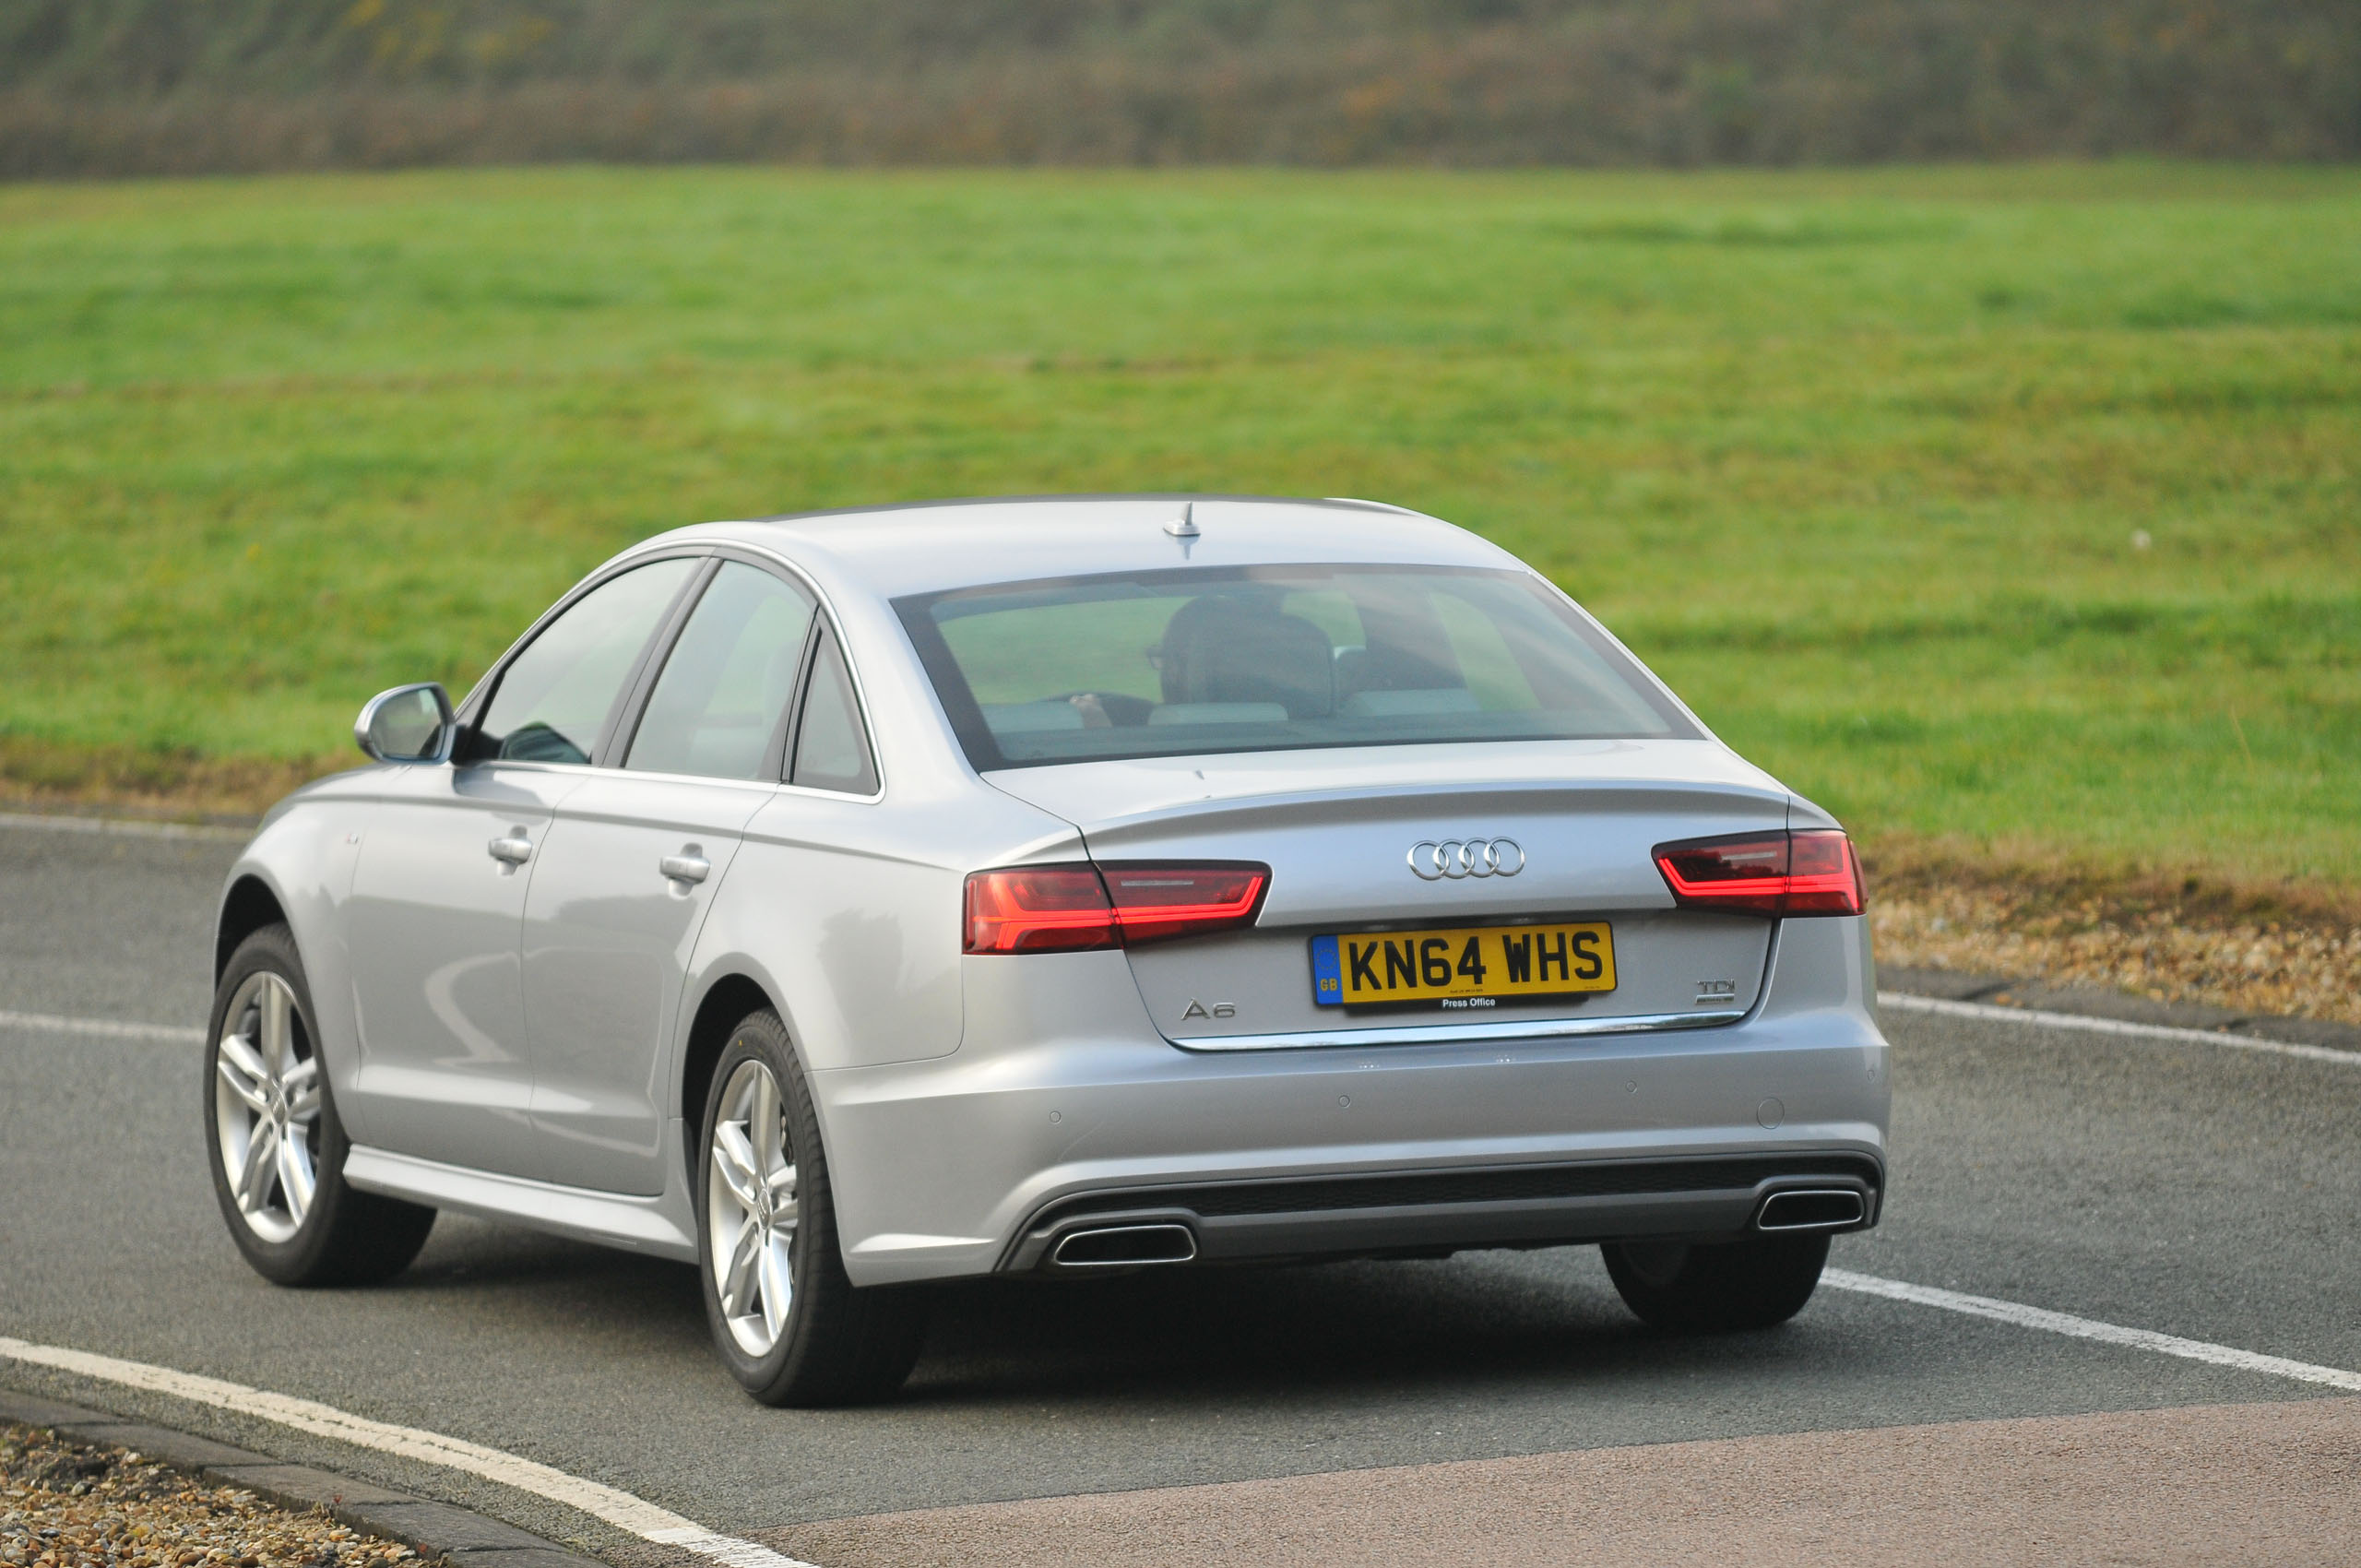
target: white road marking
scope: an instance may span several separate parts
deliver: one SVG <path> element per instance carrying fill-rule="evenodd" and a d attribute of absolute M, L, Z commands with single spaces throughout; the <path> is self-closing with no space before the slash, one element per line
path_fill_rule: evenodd
<path fill-rule="evenodd" d="M 814 1568 L 751 1541 L 722 1535 L 628 1492 L 511 1454 L 440 1433 L 380 1422 L 318 1403 L 176 1370 L 0 1336 L 0 1356 L 110 1383 L 160 1393 L 262 1419 L 348 1443 L 466 1472 L 572 1507 L 648 1541 L 679 1547 L 732 1568 Z"/>
<path fill-rule="evenodd" d="M 2013 1302 L 1830 1268 L 1822 1273 L 1821 1283 L 1835 1289 L 1919 1304 L 2071 1336 L 2142 1349 L 2198 1361 L 2361 1393 L 2361 1372 L 2313 1364 L 2153 1331 L 2124 1326 Z"/>
<path fill-rule="evenodd" d="M 2115 1036 L 2210 1044 L 2361 1067 L 2361 1051 L 2267 1039 L 2216 1031 L 2143 1024 L 2039 1010 L 1923 997 L 1892 992 L 1880 992 L 1879 1006 L 1896 1010 L 2062 1028 Z M 175 1043 L 203 1043 L 204 1030 L 193 1028 L 0 1010 L 0 1027 Z"/>
<path fill-rule="evenodd" d="M 199 824 L 186 824 L 133 819 L 91 817 L 0 812 L 0 828 L 9 828 L 244 843 L 253 837 L 254 829 Z"/>
<path fill-rule="evenodd" d="M 2221 1031 L 2144 1024 L 2042 1010 L 1925 997 L 1881 990 L 1878 994 L 1878 1005 L 1901 1011 L 2042 1026 L 2114 1036 L 2204 1043 L 2350 1065 L 2361 1065 L 2361 1051 L 2270 1039 Z"/>
<path fill-rule="evenodd" d="M 0 1027 L 108 1038 L 173 1043 L 204 1043 L 206 1031 L 199 1028 L 161 1025 L 7 1011 L 0 1011 Z"/>

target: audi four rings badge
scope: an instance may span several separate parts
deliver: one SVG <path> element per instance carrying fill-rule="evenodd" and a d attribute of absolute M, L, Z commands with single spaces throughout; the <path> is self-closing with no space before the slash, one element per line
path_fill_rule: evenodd
<path fill-rule="evenodd" d="M 1525 853 L 1513 839 L 1504 838 L 1419 842 L 1412 847 L 1407 855 L 1408 867 L 1423 881 L 1516 875 L 1525 865 Z"/>

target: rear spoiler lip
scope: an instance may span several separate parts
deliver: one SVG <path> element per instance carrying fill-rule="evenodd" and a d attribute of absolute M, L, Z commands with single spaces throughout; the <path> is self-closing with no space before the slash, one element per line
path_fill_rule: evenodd
<path fill-rule="evenodd" d="M 1226 799 L 1175 802 L 1075 824 L 1088 837 L 1094 857 L 1120 852 L 1119 848 L 1145 836 L 1183 826 L 1192 829 L 1251 830 L 1259 826 L 1295 826 L 1311 814 L 1331 824 L 1379 824 L 1469 813 L 1552 815 L 1569 812 L 1642 815 L 1673 807 L 1684 815 L 1707 816 L 1719 804 L 1734 817 L 1727 832 L 1787 826 L 1792 797 L 1782 788 L 1669 778 L 1453 783 L 1354 787 L 1241 795 Z"/>

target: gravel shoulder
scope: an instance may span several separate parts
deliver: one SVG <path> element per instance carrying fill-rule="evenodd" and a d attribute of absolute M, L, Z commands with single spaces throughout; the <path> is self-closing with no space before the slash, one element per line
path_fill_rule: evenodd
<path fill-rule="evenodd" d="M 2278 1018 L 2361 1028 L 2361 895 L 2341 887 L 2276 884 L 2240 885 L 2197 876 L 1993 859 L 1905 846 L 1871 859 L 1869 909 L 1880 973 L 1906 970 L 1987 978 L 1992 999 L 2075 1012 L 2094 1008 L 2060 1004 L 2059 998 L 2112 993 L 2124 1000 L 2212 1011 L 2211 1019 L 2182 1016 L 2168 1021 L 2212 1028 L 2237 1018 Z M 1930 994 L 1954 994 L 1940 984 Z"/>
<path fill-rule="evenodd" d="M 321 1508 L 300 1512 L 274 1505 L 250 1491 L 206 1482 L 131 1450 L 75 1442 L 45 1429 L 0 1421 L 0 1564 L 19 1568 L 415 1568 L 424 1561 L 409 1548 L 357 1531 Z"/>

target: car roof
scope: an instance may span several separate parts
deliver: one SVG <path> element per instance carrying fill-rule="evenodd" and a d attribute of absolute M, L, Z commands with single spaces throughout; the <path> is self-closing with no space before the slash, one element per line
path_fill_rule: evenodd
<path fill-rule="evenodd" d="M 775 551 L 845 588 L 861 589 L 884 599 L 985 584 L 1184 566 L 1334 563 L 1513 567 L 1516 560 L 1473 533 L 1431 517 L 1375 502 L 1180 494 L 984 498 L 872 506 L 699 525 L 669 532 L 632 551 L 683 542 L 729 542 Z M 1192 538 L 1175 537 L 1185 513 L 1198 530 Z"/>

